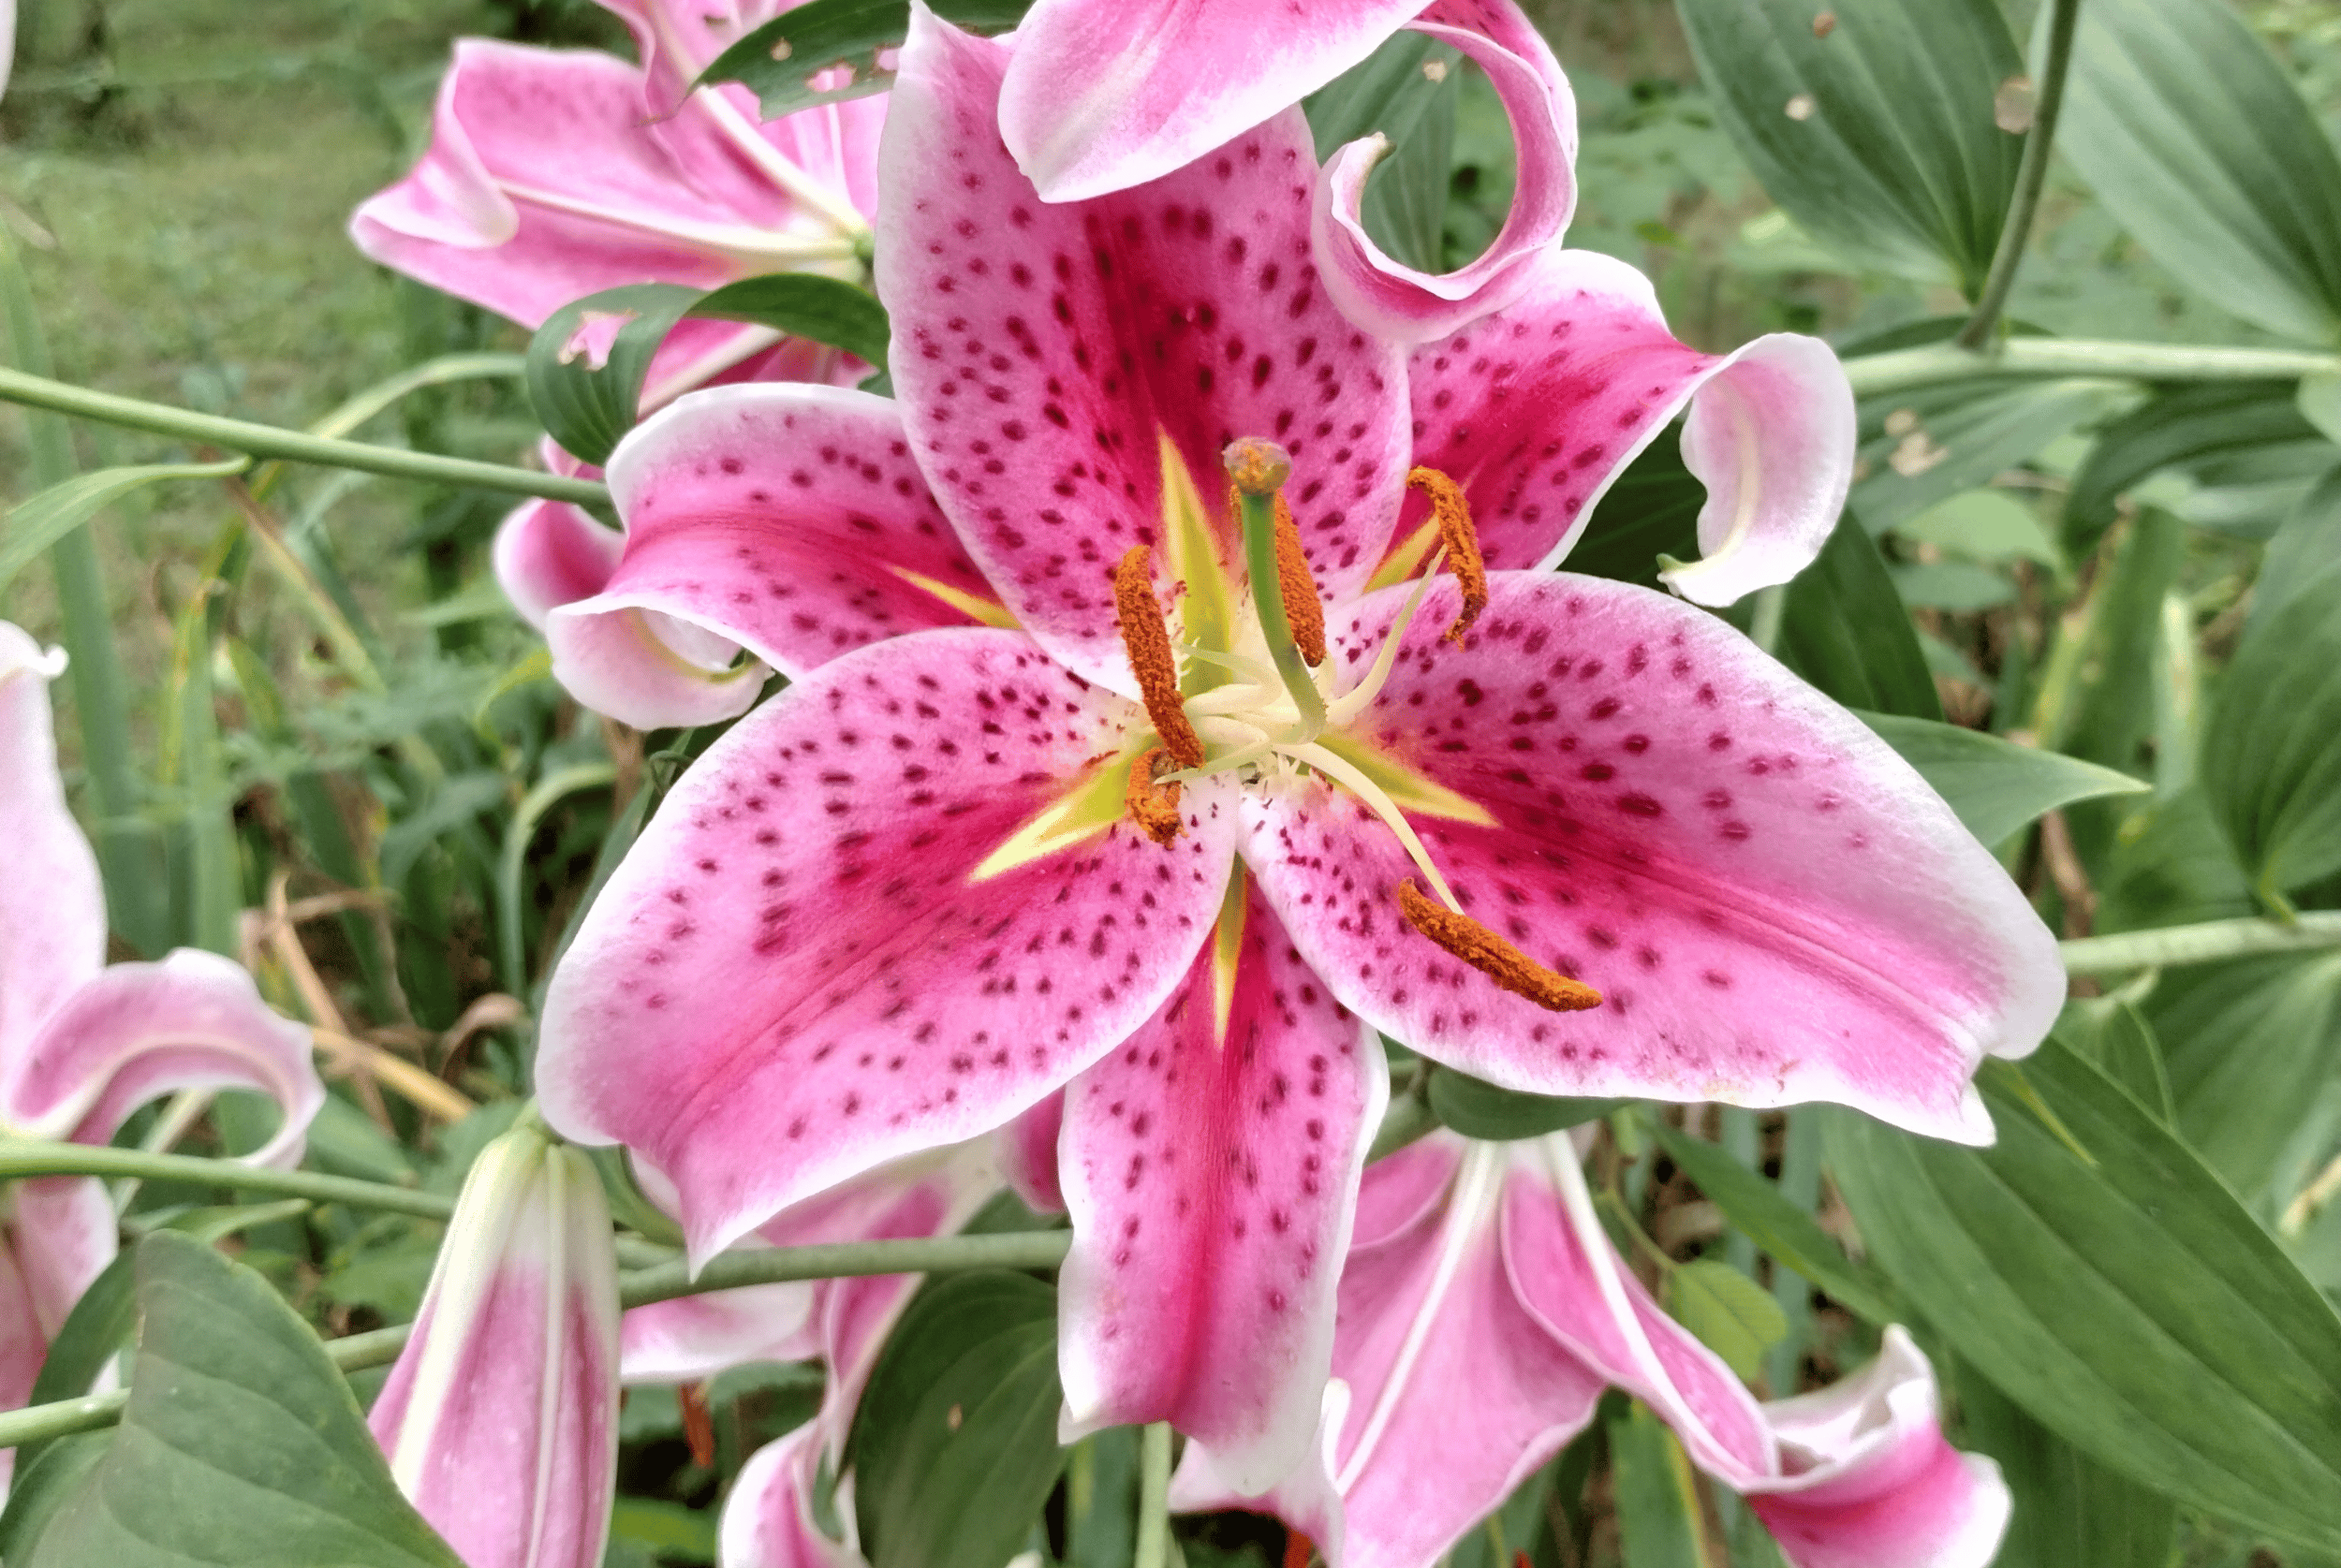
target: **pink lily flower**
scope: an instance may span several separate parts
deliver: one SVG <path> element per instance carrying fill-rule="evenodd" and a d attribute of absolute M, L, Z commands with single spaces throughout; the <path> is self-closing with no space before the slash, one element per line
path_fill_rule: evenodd
<path fill-rule="evenodd" d="M 1366 1175 L 1355 1238 L 1342 1279 L 1335 1362 L 1316 1457 L 1270 1496 L 1272 1509 L 1317 1543 L 1333 1568 L 1427 1568 L 1589 1423 L 1605 1385 L 1621 1386 L 1645 1400 L 1676 1429 L 1694 1463 L 1745 1497 L 1796 1568 L 1984 1568 L 2010 1518 L 2010 1496 L 1992 1459 L 1954 1451 L 1943 1438 L 1932 1369 L 1898 1326 L 1870 1366 L 1820 1392 L 1759 1405 L 1720 1359 L 1657 1308 L 1602 1232 L 1568 1136 L 1511 1144 L 1477 1143 L 1441 1132 L 1373 1166 Z M 1191 1444 L 1172 1485 L 1172 1507 L 1194 1512 L 1247 1503 L 1202 1444 Z"/>
<path fill-rule="evenodd" d="M 655 415 L 612 458 L 622 514 L 700 565 L 644 608 L 689 603 L 759 658 L 780 615 L 860 614 L 828 600 L 820 573 L 787 579 L 757 565 L 797 507 L 933 504 L 1015 624 L 911 631 L 831 658 L 731 729 L 679 784 L 587 918 L 547 998 L 538 1076 L 547 1118 L 571 1137 L 626 1144 L 672 1179 L 692 1253 L 702 1257 L 810 1195 L 907 1153 L 979 1136 L 1067 1086 L 1059 1159 L 1077 1238 L 1063 1279 L 1064 1431 L 1170 1418 L 1258 1491 L 1299 1463 L 1316 1426 L 1360 1164 L 1386 1090 L 1377 1030 L 1487 1080 L 1545 1093 L 1854 1104 L 1905 1127 L 1976 1142 L 1991 1131 L 1969 1077 L 1983 1054 L 2028 1051 L 2054 1019 L 2065 986 L 2052 939 L 2002 871 L 1893 752 L 1718 621 L 1662 593 L 1528 568 L 1564 552 L 1600 487 L 1684 403 L 1718 523 L 1708 592 L 1785 577 L 1837 512 L 1851 467 L 1850 398 L 1825 348 L 1778 338 L 1720 361 L 1676 344 L 1617 267 L 1556 254 L 1518 304 L 1408 360 L 1333 311 L 1309 258 L 1310 140 L 1294 111 L 1156 183 L 1092 202 L 1042 204 L 992 131 L 1014 42 L 975 39 L 916 11 L 891 106 L 877 286 L 894 319 L 899 410 L 808 386 L 714 388 Z M 828 568 L 847 592 L 924 530 L 876 511 Z M 1429 532 L 1401 523 L 1409 471 L 1436 505 Z M 825 409 L 817 452 L 774 437 Z M 1291 629 L 1322 606 L 1320 663 Z M 1464 576 L 1409 580 L 1435 549 Z"/>
<path fill-rule="evenodd" d="M 643 67 L 592 51 L 551 51 L 476 38 L 460 40 L 435 106 L 432 145 L 409 175 L 365 201 L 351 218 L 352 240 L 372 259 L 533 328 L 578 298 L 626 284 L 669 282 L 704 288 L 771 271 L 807 271 L 857 279 L 863 275 L 877 190 L 874 157 L 884 100 L 858 98 L 758 124 L 754 97 L 737 85 L 692 89 L 697 75 L 730 41 L 789 6 L 767 0 L 604 0 L 634 31 Z M 857 377 L 866 372 L 840 353 L 746 324 L 685 320 L 665 341 L 643 390 L 646 408 L 718 376 Z"/>
<path fill-rule="evenodd" d="M 1520 173 L 1512 212 L 1486 253 L 1452 273 L 1430 274 L 1391 259 L 1364 232 L 1362 205 L 1366 177 L 1391 148 L 1377 132 L 1343 147 L 1318 178 L 1315 198 L 1317 260 L 1327 290 L 1350 319 L 1378 335 L 1411 344 L 1447 334 L 1518 297 L 1539 255 L 1558 242 L 1573 209 L 1574 101 L 1567 78 L 1545 41 L 1511 0 L 1351 0 L 1265 9 L 1227 0 L 1174 5 L 1140 0 L 1037 0 L 1023 24 L 1000 96 L 1000 134 L 1045 201 L 1090 200 L 1159 179 L 1255 129 L 1364 59 L 1401 26 L 1457 48 L 1485 70 L 1513 126 Z"/>
<path fill-rule="evenodd" d="M 282 1112 L 276 1134 L 250 1160 L 289 1168 L 302 1158 L 305 1129 L 324 1101 L 307 1029 L 271 1011 L 244 970 L 216 954 L 180 948 L 159 961 L 105 965 L 107 922 L 97 860 L 67 806 L 57 767 L 47 685 L 65 668 L 62 651 L 45 651 L 21 628 L 0 621 L 0 819 L 8 823 L 9 847 L 0 878 L 0 1131 L 18 1136 L 106 1145 L 131 1112 L 155 1097 L 185 1089 L 248 1089 L 272 1096 Z M 0 1409 L 23 1405 L 54 1334 L 81 1293 L 117 1254 L 117 1225 L 105 1185 L 96 1179 L 47 1178 L 7 1184 L 5 1246 L 0 1244 Z M 13 1458 L 0 1455 L 0 1483 Z"/>
<path fill-rule="evenodd" d="M 471 1568 L 599 1568 L 609 1531 L 617 1448 L 619 1322 L 616 1265 L 606 1200 L 591 1162 L 525 1120 L 482 1152 L 467 1176 L 411 1336 L 368 1415 L 400 1488 Z"/>

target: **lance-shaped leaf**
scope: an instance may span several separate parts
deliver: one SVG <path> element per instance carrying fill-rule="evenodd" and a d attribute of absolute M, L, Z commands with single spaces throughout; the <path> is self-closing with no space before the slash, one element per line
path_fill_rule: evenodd
<path fill-rule="evenodd" d="M 2341 869 L 2341 563 L 2334 563 L 2308 582 L 2292 600 L 2248 635 L 2230 668 L 2205 738 L 2201 768 L 2205 793 L 2247 873 L 2254 876 L 2263 896 L 2288 892 Z"/>
<path fill-rule="evenodd" d="M 1970 1151 L 1895 1134 L 1859 1118 L 1830 1113 L 1833 1170 L 1874 1255 L 1960 1355 L 2053 1431 L 2106 1464 L 2187 1502 L 2326 1550 L 2341 1545 L 2341 1318 L 2196 1155 L 2138 1102 L 2054 1040 L 2024 1067 L 2025 1081 L 2090 1158 L 2086 1162 L 2028 1107 L 2005 1077 L 1984 1080 L 2001 1137 L 1993 1149 Z"/>
<path fill-rule="evenodd" d="M 1863 719 L 1939 792 L 1971 832 L 1985 844 L 1996 844 L 2047 812 L 2077 800 L 2146 791 L 2148 784 L 2113 769 L 2006 740 L 1991 734 L 1922 719 L 1872 712 Z"/>
<path fill-rule="evenodd" d="M 0 588 L 5 588 L 31 562 L 102 509 L 143 486 L 165 480 L 213 478 L 236 474 L 250 465 L 250 459 L 240 457 L 211 463 L 180 463 L 115 467 L 76 476 L 43 491 L 8 509 L 5 539 L 0 539 Z"/>
<path fill-rule="evenodd" d="M 185 1236 L 161 1231 L 140 1244 L 137 1268 L 143 1330 L 122 1428 L 77 1491 L 61 1504 L 27 1561 L 28 1568 L 184 1568 L 188 1562 L 236 1563 L 250 1568 L 467 1568 L 400 1496 L 349 1390 L 314 1335 L 258 1275 Z"/>

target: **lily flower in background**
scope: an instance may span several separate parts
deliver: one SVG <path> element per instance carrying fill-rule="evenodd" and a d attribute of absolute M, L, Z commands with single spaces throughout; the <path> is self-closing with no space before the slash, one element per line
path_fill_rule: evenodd
<path fill-rule="evenodd" d="M 695 89 L 689 84 L 726 45 L 789 6 L 758 0 L 605 0 L 636 35 L 641 67 L 593 51 L 554 51 L 476 38 L 460 40 L 436 102 L 431 147 L 409 175 L 362 203 L 351 219 L 351 238 L 374 260 L 534 328 L 577 299 L 622 285 L 664 281 L 704 288 L 772 271 L 811 271 L 856 280 L 865 275 L 876 187 L 875 154 L 885 103 L 875 97 L 827 105 L 759 125 L 754 98 L 736 85 Z M 857 378 L 867 370 L 835 351 L 751 325 L 686 319 L 666 339 L 642 391 L 646 408 L 714 378 Z"/>
<path fill-rule="evenodd" d="M 281 1110 L 277 1132 L 250 1160 L 287 1168 L 300 1164 L 306 1128 L 324 1101 L 307 1029 L 270 1010 L 245 970 L 213 953 L 181 948 L 158 961 L 106 965 L 107 919 L 96 859 L 66 804 L 57 765 L 47 686 L 65 667 L 62 652 L 45 651 L 22 628 L 0 622 L 0 819 L 8 825 L 7 849 L 0 857 L 0 1134 L 106 1145 L 132 1111 L 155 1097 L 188 1089 L 249 1089 L 271 1096 Z M 51 1340 L 81 1293 L 117 1253 L 117 1225 L 104 1183 L 94 1178 L 45 1178 L 8 1184 L 5 1247 L 0 1245 L 0 1408 L 19 1408 L 30 1393 Z M 0 1480 L 14 1456 L 0 1456 Z"/>
<path fill-rule="evenodd" d="M 531 1117 L 482 1151 L 466 1178 L 411 1335 L 368 1418 L 401 1489 L 471 1568 L 598 1568 L 606 1543 L 615 1478 L 619 1390 L 619 1315 L 616 1265 L 606 1199 L 590 1159 L 552 1141 Z"/>
<path fill-rule="evenodd" d="M 1546 1094 L 1854 1104 L 1903 1127 L 1977 1143 L 1991 1136 L 1972 1070 L 2039 1043 L 2065 990 L 2053 939 L 1997 864 L 1892 749 L 1715 618 L 1638 587 L 1533 570 L 1563 554 L 1602 486 L 1688 402 L 1691 461 L 1711 485 L 1713 595 L 1784 579 L 1818 547 L 1849 482 L 1850 394 L 1825 347 L 1779 337 L 1721 360 L 1674 343 L 1628 269 L 1555 252 L 1514 306 L 1408 359 L 1336 312 L 1310 258 L 1311 140 L 1293 110 L 1157 183 L 1088 203 L 1042 203 L 995 136 L 1001 82 L 1019 44 L 977 39 L 916 11 L 890 105 L 876 286 L 894 321 L 896 408 L 807 386 L 716 388 L 655 415 L 612 458 L 628 552 L 678 564 L 634 608 L 689 609 L 761 658 L 802 618 L 866 627 L 857 586 L 931 535 L 914 508 L 931 505 L 1014 623 L 892 636 L 829 660 L 732 729 L 682 779 L 595 904 L 549 989 L 537 1070 L 548 1121 L 580 1141 L 626 1144 L 672 1180 L 692 1255 L 705 1257 L 793 1204 L 903 1155 L 979 1136 L 1067 1087 L 1058 1153 L 1076 1238 L 1060 1297 L 1066 1433 L 1165 1418 L 1209 1446 L 1237 1487 L 1264 1491 L 1306 1454 L 1332 1348 L 1334 1283 L 1384 1079 L 1377 1030 L 1478 1077 Z M 845 518 L 829 572 L 785 577 L 766 564 L 799 509 Z M 1411 483 L 1429 521 L 1401 515 Z"/>
<path fill-rule="evenodd" d="M 2010 1496 L 1992 1459 L 1957 1452 L 1943 1439 L 1933 1371 L 1901 1327 L 1888 1328 L 1881 1355 L 1865 1369 L 1819 1392 L 1759 1405 L 1716 1356 L 1659 1309 L 1615 1253 L 1597 1216 L 1568 1136 L 1508 1144 L 1473 1142 L 1441 1132 L 1373 1166 L 1366 1175 L 1355 1238 L 1342 1279 L 1334 1368 L 1317 1454 L 1270 1497 L 1274 1511 L 1318 1544 L 1333 1568 L 1427 1568 L 1585 1427 L 1607 1385 L 1642 1398 L 1673 1427 L 1694 1463 L 1744 1496 L 1796 1568 L 1984 1568 L 2010 1517 Z M 1174 1509 L 1251 1505 L 1202 1444 L 1190 1444 L 1171 1489 Z"/>

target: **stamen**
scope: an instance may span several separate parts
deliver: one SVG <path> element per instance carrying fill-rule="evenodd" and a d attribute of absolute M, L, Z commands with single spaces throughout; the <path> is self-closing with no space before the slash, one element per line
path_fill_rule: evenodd
<path fill-rule="evenodd" d="M 1336 727 L 1345 726 L 1358 717 L 1380 694 L 1393 671 L 1398 649 L 1446 555 L 1443 549 L 1433 557 L 1428 567 L 1420 578 L 1384 639 L 1367 676 L 1354 688 L 1328 707 L 1328 723 Z"/>
<path fill-rule="evenodd" d="M 1179 809 L 1183 790 L 1178 781 L 1161 782 L 1158 776 L 1174 760 L 1164 747 L 1154 747 L 1138 756 L 1130 766 L 1126 799 L 1131 817 L 1156 844 L 1168 846 L 1178 835 L 1183 826 Z"/>
<path fill-rule="evenodd" d="M 1464 492 L 1452 478 L 1437 470 L 1418 466 L 1410 471 L 1406 483 L 1428 498 L 1448 553 L 1448 566 L 1461 587 L 1463 602 L 1460 612 L 1445 635 L 1448 640 L 1461 647 L 1465 634 L 1488 603 L 1489 592 L 1484 563 Z"/>
<path fill-rule="evenodd" d="M 1272 660 L 1299 716 L 1300 739 L 1310 740 L 1322 730 L 1325 720 L 1324 700 L 1311 677 L 1294 632 L 1288 604 L 1278 523 L 1285 509 L 1278 491 L 1291 473 L 1291 458 L 1280 445 L 1250 436 L 1228 443 L 1222 459 L 1232 482 L 1244 550 L 1247 577 L 1259 623 Z M 1317 641 L 1322 647 L 1321 612 L 1303 564 L 1302 574 L 1306 601 L 1318 619 Z"/>
<path fill-rule="evenodd" d="M 1401 911 L 1413 929 L 1454 956 L 1490 976 L 1497 986 L 1554 1012 L 1583 1010 L 1601 1004 L 1599 991 L 1539 965 L 1489 929 L 1461 913 L 1444 908 L 1422 894 L 1410 878 L 1400 881 L 1396 890 Z"/>
<path fill-rule="evenodd" d="M 1119 629 L 1149 715 L 1169 754 L 1184 767 L 1199 767 L 1204 759 L 1204 750 L 1181 704 L 1176 664 L 1167 625 L 1155 596 L 1151 550 L 1134 545 L 1114 569 L 1114 586 Z"/>
<path fill-rule="evenodd" d="M 1321 666 L 1328 655 L 1321 597 L 1303 550 L 1294 517 L 1281 491 L 1275 497 L 1275 537 L 1278 573 L 1289 630 L 1305 663 L 1313 667 Z"/>

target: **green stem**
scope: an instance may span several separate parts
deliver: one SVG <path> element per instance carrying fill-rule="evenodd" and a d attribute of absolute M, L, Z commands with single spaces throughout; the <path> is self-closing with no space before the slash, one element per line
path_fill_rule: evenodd
<path fill-rule="evenodd" d="M 2341 912 L 2309 912 L 2289 922 L 2258 918 L 2239 918 L 2069 940 L 2059 945 L 2068 974 L 2094 975 L 2116 974 L 2146 968 L 2203 963 L 2250 956 L 2341 947 Z"/>
<path fill-rule="evenodd" d="M 230 1161 L 145 1150 L 0 1137 L 0 1181 L 48 1176 L 86 1176 L 183 1180 L 207 1186 L 342 1203 L 444 1221 L 453 1212 L 453 1199 L 438 1194 L 303 1170 L 282 1170 Z"/>
<path fill-rule="evenodd" d="M 588 505 L 608 503 L 608 490 L 599 482 L 508 466 L 352 441 L 216 416 L 106 393 L 13 370 L 0 369 L 0 400 L 266 458 L 376 473 L 439 483 Z"/>
<path fill-rule="evenodd" d="M 1171 1458 L 1171 1429 L 1167 1422 L 1156 1422 L 1142 1429 L 1141 1458 L 1141 1491 L 1135 1545 L 1132 1561 L 1133 1568 L 1165 1568 L 1168 1559 L 1169 1534 L 1168 1489 Z"/>
<path fill-rule="evenodd" d="M 862 1275 L 963 1270 L 992 1268 L 1052 1268 L 1061 1262 L 1071 1242 L 1069 1231 L 1048 1231 L 871 1241 L 803 1247 L 757 1249 L 718 1255 L 693 1281 L 681 1260 L 626 1273 L 621 1280 L 620 1302 L 627 1308 L 744 1285 Z M 118 1421 L 128 1396 L 125 1390 L 0 1413 L 0 1449 L 109 1426 Z M 328 1356 L 345 1373 L 394 1361 L 412 1332 L 409 1324 L 325 1341 Z M 1161 1427 L 1163 1488 L 1156 1492 L 1157 1504 L 1167 1489 L 1169 1429 Z"/>
<path fill-rule="evenodd" d="M 524 931 L 525 907 L 521 890 L 527 847 L 542 817 L 568 794 L 612 785 L 617 776 L 614 765 L 606 762 L 579 764 L 558 770 L 539 781 L 522 800 L 505 835 L 498 866 L 497 897 L 502 907 L 498 931 L 498 955 L 506 991 L 514 996 L 527 995 Z"/>
<path fill-rule="evenodd" d="M 1982 352 L 1945 343 L 1854 358 L 1844 364 L 1856 395 L 1872 396 L 1961 380 L 1991 376 L 2057 378 L 2093 376 L 2150 381 L 2292 380 L 2310 375 L 2341 374 L 2341 355 L 2307 349 L 2202 346 L 2074 339 L 2024 337 L 2011 339 Z"/>
<path fill-rule="evenodd" d="M 2068 76 L 2080 0 L 2054 0 L 2047 50 L 2032 123 L 2024 142 L 2010 203 L 1987 277 L 1972 314 L 1955 340 L 1962 348 L 1978 349 L 1990 340 L 2014 283 L 2026 248 L 2049 168 L 2051 150 Z"/>

